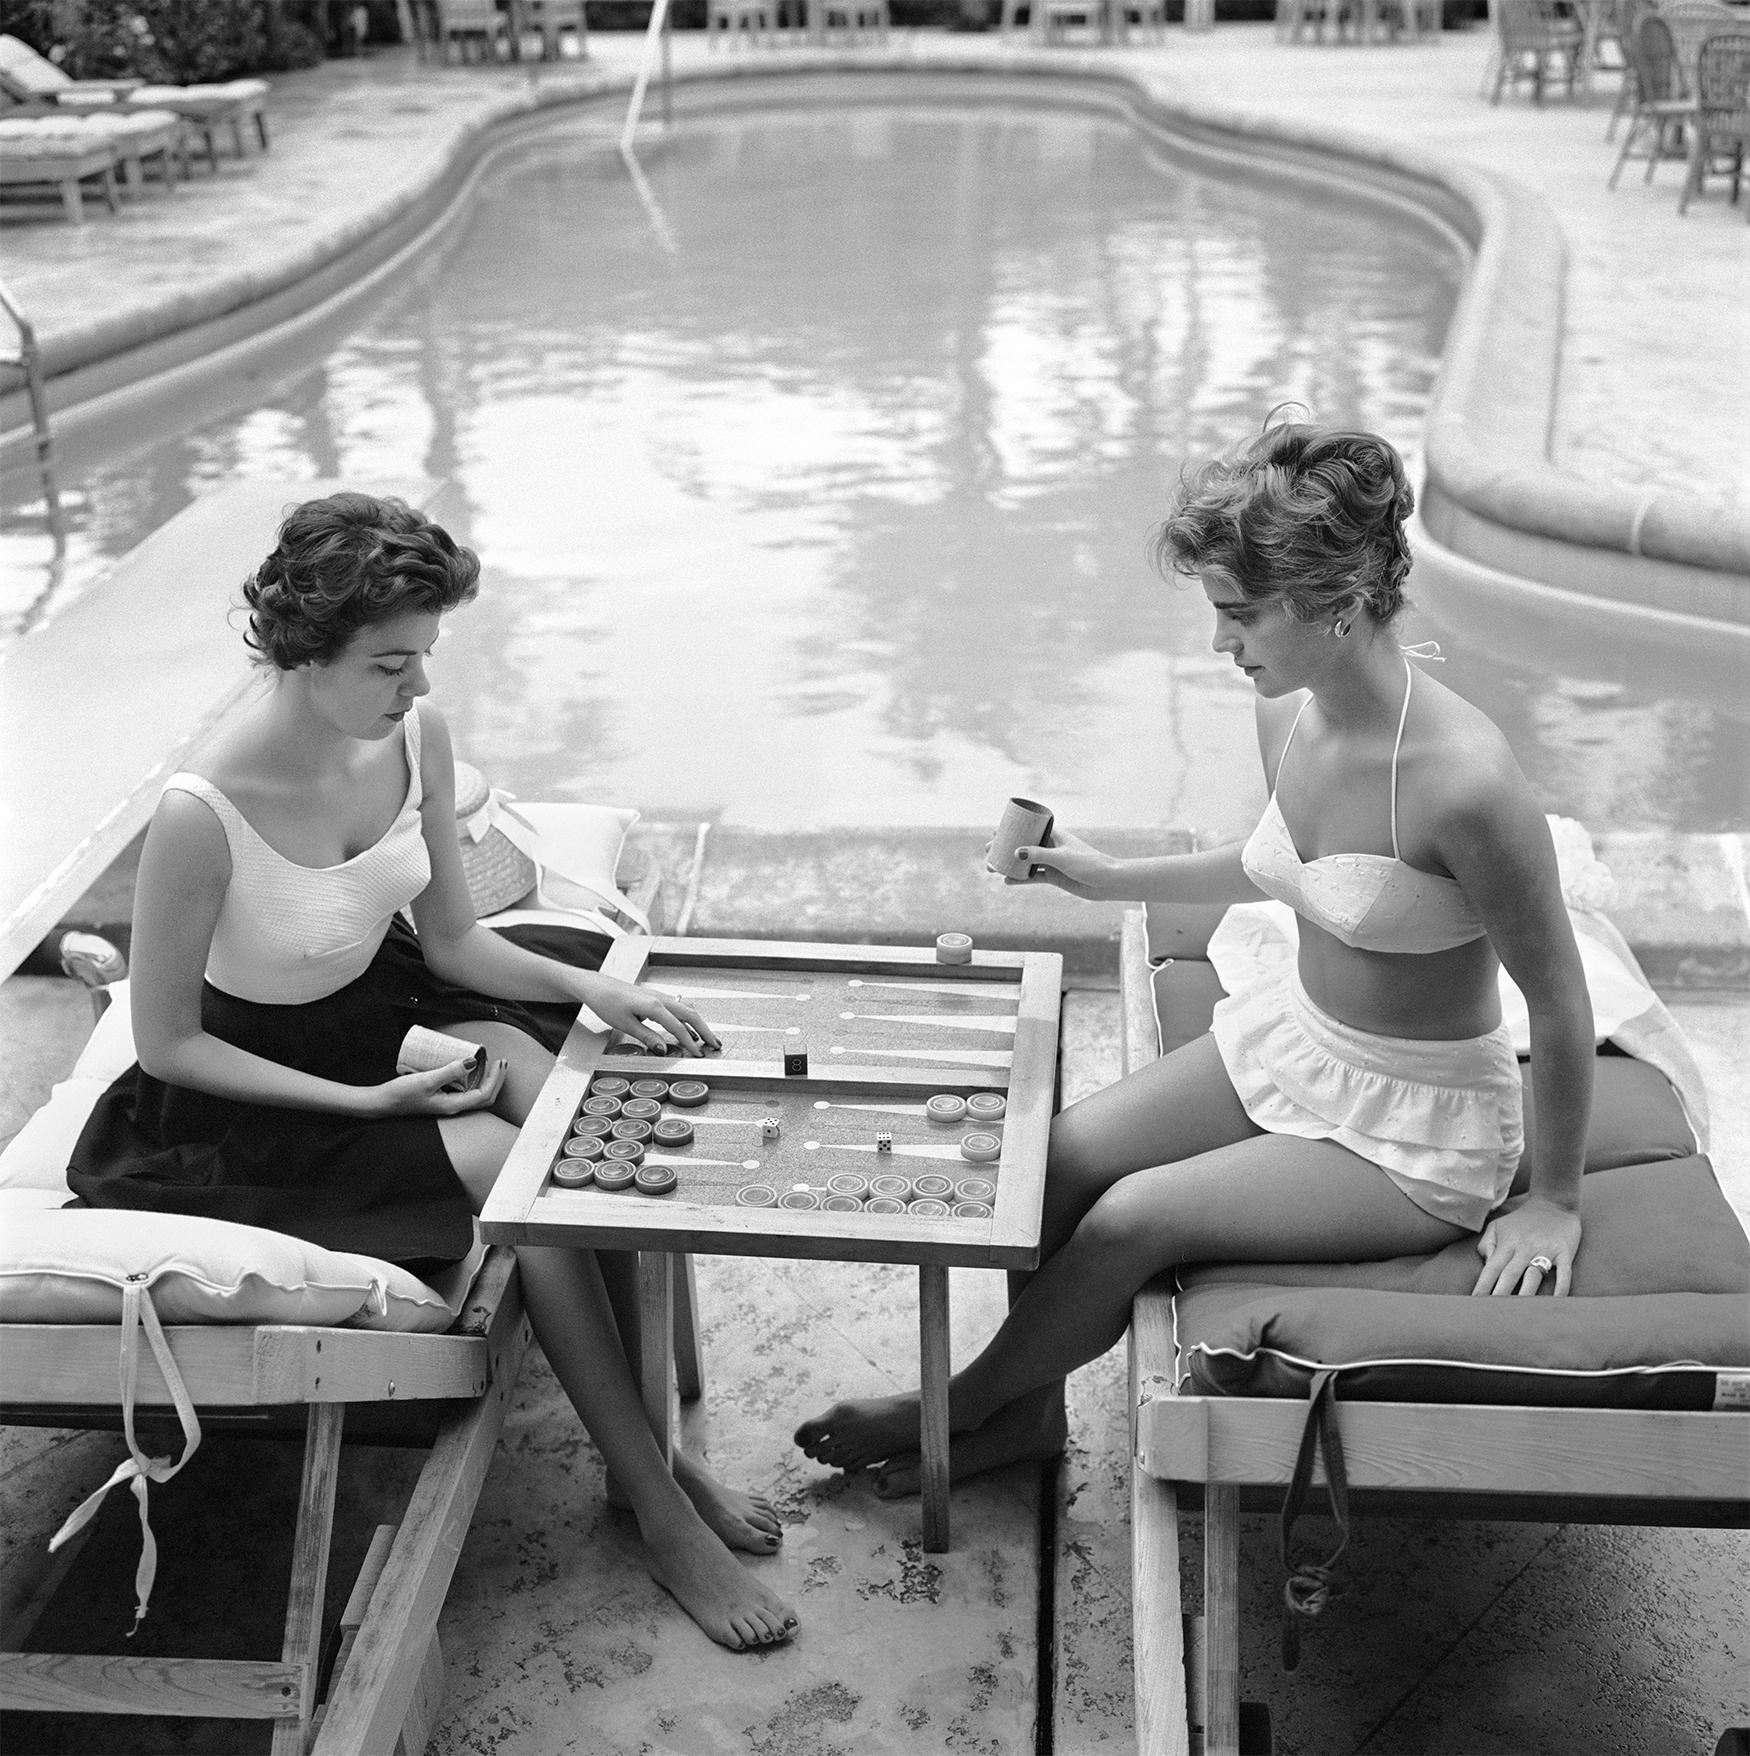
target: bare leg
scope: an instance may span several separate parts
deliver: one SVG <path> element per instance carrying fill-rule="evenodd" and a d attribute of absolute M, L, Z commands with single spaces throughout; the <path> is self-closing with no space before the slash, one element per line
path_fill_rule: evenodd
<path fill-rule="evenodd" d="M 766 1497 L 733 1489 L 712 1476 L 701 1461 L 677 1445 L 674 1452 L 674 1476 L 708 1526 L 731 1548 L 762 1556 L 774 1553 L 782 1544 L 783 1522 L 776 1508 Z M 628 1364 L 636 1376 L 640 1354 L 640 1327 L 634 1257 L 629 1251 L 599 1251 L 596 1256 Z M 623 1506 L 631 1503 L 611 1478 L 609 1486 L 610 1503 Z"/>
<path fill-rule="evenodd" d="M 1433 1250 L 1460 1234 L 1414 1205 L 1377 1168 L 1334 1144 L 1263 1135 L 1244 1115 L 1210 1039 L 1205 1037 L 1064 1113 L 1055 1125 L 1042 1234 L 1048 1259 L 1016 1292 L 1010 1316 L 981 1355 L 953 1378 L 950 1389 L 951 1469 L 963 1474 L 1037 1454 L 1051 1432 L 1062 1433 L 1061 1376 L 1110 1347 L 1124 1332 L 1135 1292 L 1157 1273 L 1182 1261 L 1378 1257 Z M 811 1457 L 845 1469 L 882 1465 L 886 1492 L 906 1492 L 914 1485 L 919 1426 L 916 1395 L 845 1401 L 798 1431 L 797 1441 Z"/>
<path fill-rule="evenodd" d="M 741 1566 L 727 1550 L 723 1533 L 696 1508 L 695 1497 L 712 1506 L 716 1519 L 732 1523 L 740 1498 L 723 1489 L 692 1459 L 671 1474 L 649 1427 L 594 1252 L 555 1248 L 522 1248 L 518 1256 L 524 1295 L 535 1333 L 559 1381 L 631 1504 L 646 1546 L 652 1576 L 670 1591 L 710 1638 L 737 1650 L 785 1640 L 797 1624 L 793 1610 Z M 445 1148 L 477 1207 L 483 1203 L 515 1140 L 515 1124 L 528 1112 L 530 1076 L 537 1091 L 551 1058 L 522 1033 L 488 1023 L 455 1030 L 512 1061 L 499 1106 L 521 1110 L 513 1119 L 482 1111 L 439 1121 Z M 750 1547 L 756 1534 L 759 1503 L 747 1498 L 750 1514 L 741 1522 Z M 756 1552 L 770 1553 L 777 1543 L 767 1541 Z"/>
<path fill-rule="evenodd" d="M 719 1482 L 697 1458 L 676 1447 L 673 1474 L 705 1522 L 728 1546 L 757 1555 L 771 1555 L 782 1545 L 783 1523 L 774 1505 L 763 1496 L 742 1492 Z M 451 1026 L 452 1033 L 480 1044 L 509 1063 L 506 1079 L 493 1112 L 520 1126 L 527 1116 L 553 1065 L 553 1057 L 522 1032 L 504 1024 L 482 1021 Z M 638 1304 L 632 1255 L 622 1252 L 602 1252 L 598 1259 L 626 1358 L 636 1379 L 639 1356 Z M 610 1477 L 610 1501 L 621 1506 L 630 1504 L 616 1477 Z"/>
<path fill-rule="evenodd" d="M 1041 1261 L 1048 1261 L 1111 1184 L 1142 1169 L 1205 1151 L 1258 1133 L 1232 1091 L 1212 1039 L 1204 1037 L 1069 1108 L 1053 1120 L 1041 1225 Z M 954 1480 L 1011 1462 L 1043 1459 L 1060 1454 L 1067 1435 L 1064 1387 L 1060 1379 L 1031 1392 L 978 1428 L 950 1436 L 950 1476 Z M 915 1396 L 844 1401 L 796 1430 L 795 1441 L 809 1456 L 845 1469 L 879 1463 L 877 1493 L 899 1495 L 917 1492 L 919 1462 L 914 1444 L 877 1457 L 863 1443 L 847 1449 L 838 1444 L 841 1427 L 858 1424 L 867 1413 L 884 1408 L 905 1418 Z M 1028 1272 L 1009 1275 L 1010 1299 L 1014 1304 L 1034 1275 Z"/>

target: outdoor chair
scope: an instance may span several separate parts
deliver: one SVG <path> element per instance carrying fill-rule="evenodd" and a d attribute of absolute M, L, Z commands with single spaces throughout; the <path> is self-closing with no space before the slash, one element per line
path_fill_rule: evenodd
<path fill-rule="evenodd" d="M 74 80 L 45 56 L 11 34 L 0 34 L 0 87 L 20 101 L 37 100 L 57 103 L 63 94 L 72 91 L 107 102 L 130 93 L 146 82 L 136 78 Z"/>
<path fill-rule="evenodd" d="M 1685 212 L 1691 196 L 1700 192 L 1704 176 L 1714 169 L 1732 176 L 1731 200 L 1738 200 L 1745 151 L 1750 142 L 1750 34 L 1721 34 L 1704 40 L 1699 54 L 1694 116 L 1691 126 L 1687 174 L 1679 204 L 1679 214 Z"/>
<path fill-rule="evenodd" d="M 851 43 L 859 41 L 866 33 L 884 42 L 890 27 L 888 0 L 809 0 L 810 7 L 818 8 L 819 28 L 822 41 L 830 41 L 836 35 L 844 41 Z"/>
<path fill-rule="evenodd" d="M 1740 1528 L 1749 1520 L 1750 1250 L 1664 1068 L 1604 1045 L 1599 1054 L 1586 1169 L 1587 1240 L 1571 1298 L 1474 1299 L 1475 1245 L 1391 1263 L 1191 1265 L 1148 1286 L 1135 1300 L 1130 1335 L 1135 1719 L 1139 1756 L 1225 1756 L 1269 1748 L 1268 1709 L 1239 1701 L 1240 1513 L 1281 1512 L 1285 1664 L 1333 1587 L 1332 1568 L 1355 1514 Z M 1125 1071 L 1202 1034 L 1224 987 L 1209 956 L 1213 909 L 1132 910 L 1120 942 Z M 1202 1507 L 1203 1613 L 1182 1615 L 1178 1513 Z M 1298 1513 L 1325 1488 L 1338 1524 L 1316 1556 L 1289 1547 Z M 1602 916 L 1589 929 L 1627 964 L 1633 955 Z"/>
<path fill-rule="evenodd" d="M 450 44 L 457 43 L 460 60 L 495 61 L 510 48 L 509 24 L 493 0 L 433 0 L 435 40 L 439 62 L 448 61 Z"/>
<path fill-rule="evenodd" d="M 1545 83 L 1553 67 L 1555 75 L 1565 81 L 1570 97 L 1575 90 L 1584 42 L 1582 27 L 1570 16 L 1559 10 L 1554 0 L 1497 0 L 1495 15 L 1498 39 L 1498 55 L 1491 103 L 1498 103 L 1505 85 L 1527 81 L 1532 85 L 1534 102 L 1542 103 Z"/>
<path fill-rule="evenodd" d="M 76 224 L 83 223 L 82 182 L 96 178 L 111 213 L 117 210 L 119 186 L 144 189 L 147 165 L 154 165 L 164 189 L 172 187 L 177 168 L 188 174 L 182 120 L 167 111 L 140 110 L 117 114 L 60 113 L 37 105 L 9 105 L 0 112 L 0 185 L 15 187 L 35 185 L 53 187 L 61 197 L 63 212 Z"/>
<path fill-rule="evenodd" d="M 1621 79 L 1607 126 L 1605 140 L 1612 141 L 1618 123 L 1624 116 L 1632 113 L 1638 89 L 1638 78 L 1635 65 L 1635 47 L 1639 22 L 1652 7 L 1652 0 L 1619 0 L 1614 21 L 1615 37 L 1623 63 Z"/>
<path fill-rule="evenodd" d="M 1278 38 L 1298 43 L 1304 30 L 1310 26 L 1314 39 L 1323 42 L 1327 24 L 1335 37 L 1341 40 L 1352 23 L 1359 24 L 1359 0 L 1278 0 L 1275 29 Z"/>
<path fill-rule="evenodd" d="M 1126 37 L 1133 26 L 1141 31 L 1145 31 L 1158 40 L 1164 40 L 1167 32 L 1167 19 L 1166 0 L 1114 0 L 1117 10 L 1120 35 Z"/>
<path fill-rule="evenodd" d="M 1743 16 L 1738 10 L 1720 0 L 1668 0 L 1658 7 L 1658 14 L 1669 28 L 1675 48 L 1682 81 L 1682 95 L 1693 96 L 1695 92 L 1699 57 L 1702 44 L 1712 35 L 1737 33 L 1743 29 Z"/>
<path fill-rule="evenodd" d="M 561 60 L 562 33 L 570 29 L 575 39 L 577 60 L 588 58 L 588 35 L 585 0 L 523 0 L 525 22 L 542 36 L 542 59 Z"/>
<path fill-rule="evenodd" d="M 1660 14 L 1649 12 L 1640 17 L 1634 38 L 1629 46 L 1636 91 L 1630 122 L 1607 185 L 1614 189 L 1624 163 L 1632 157 L 1645 157 L 1647 166 L 1644 181 L 1650 182 L 1658 160 L 1685 157 L 1684 132 L 1695 116 L 1695 99 L 1683 94 L 1683 85 L 1669 28 Z"/>
<path fill-rule="evenodd" d="M 1067 31 L 1074 29 L 1087 30 L 1097 38 L 1102 31 L 1107 0 L 1037 0 L 1037 13 L 1040 23 L 1040 39 L 1045 42 L 1063 42 Z"/>
<path fill-rule="evenodd" d="M 237 156 L 244 156 L 245 130 L 252 125 L 264 152 L 268 146 L 266 111 L 269 83 L 254 78 L 195 85 L 148 85 L 139 80 L 107 81 L 75 81 L 43 56 L 14 37 L 0 35 L 0 91 L 16 100 L 49 104 L 66 111 L 170 111 L 202 135 L 209 163 L 216 169 L 215 131 L 228 127 Z"/>
<path fill-rule="evenodd" d="M 11 1710 L 271 1719 L 275 1756 L 349 1756 L 358 1751 L 423 1750 L 441 1698 L 443 1661 L 435 1626 L 491 1460 L 530 1337 L 510 1248 L 488 1249 L 449 1294 L 455 1319 L 392 1279 L 378 1295 L 389 1310 L 369 1329 L 342 1327 L 336 1315 L 272 1318 L 246 1304 L 231 1321 L 157 1315 L 153 1298 L 172 1311 L 179 1273 L 217 1283 L 224 1273 L 191 1241 L 150 1282 L 135 1313 L 118 1288 L 122 1324 L 73 1311 L 62 1320 L 0 1322 L 0 1424 L 54 1427 L 123 1427 L 131 1454 L 105 1488 L 137 1479 L 145 1521 L 144 1482 L 168 1480 L 193 1456 L 203 1430 L 302 1436 L 304 1458 L 280 1662 L 47 1653 L 20 1650 L 89 1528 L 67 1521 L 69 1540 L 21 1615 L 10 1616 L 0 1666 L 0 1707 Z M 348 1426 L 367 1442 L 429 1448 L 400 1525 L 379 1526 L 336 1628 L 326 1629 L 323 1610 L 343 1441 Z M 132 1052 L 125 993 L 48 1109 L 65 1111 L 46 1132 L 61 1164 L 78 1120 Z M 44 1139 L 20 1136 L 0 1162 L 0 1202 L 13 1238 L 0 1262 L 0 1295 L 9 1314 L 22 1276 L 17 1241 L 40 1209 L 64 1201 L 67 1192 L 9 1185 L 45 1152 Z M 690 1257 L 676 1276 L 676 1374 L 685 1397 L 702 1389 Z M 275 1296 L 293 1297 L 279 1260 L 304 1248 L 273 1233 L 261 1262 L 245 1243 L 243 1287 L 278 1279 Z M 65 967 L 87 980 L 121 970 L 121 956 L 90 935 L 69 935 Z M 157 1434 L 136 1437 L 136 1420 L 175 1413 L 184 1434 L 179 1459 L 153 1458 Z M 658 902 L 659 875 L 646 862 L 622 923 L 637 932 Z M 77 1253 L 68 1267 L 95 1282 L 134 1261 L 90 1262 Z M 78 1238 L 78 1221 L 152 1217 L 68 1214 L 54 1236 Z M 152 1586 L 150 1566 L 135 1582 L 143 1600 Z M 529 910 L 491 918 L 522 925 Z M 540 910 L 546 924 L 579 918 Z M 534 807 L 563 814 L 593 807 Z M 403 1315 L 424 1327 L 396 1327 Z M 118 1394 L 118 1339 L 124 1363 Z"/>
<path fill-rule="evenodd" d="M 777 0 L 708 0 L 706 23 L 708 47 L 715 47 L 725 35 L 736 41 L 755 45 L 770 35 L 775 46 L 779 14 Z"/>
<path fill-rule="evenodd" d="M 84 224 L 83 185 L 94 181 L 112 214 L 119 206 L 116 172 L 118 161 L 112 142 L 80 131 L 77 135 L 63 127 L 44 133 L 39 126 L 41 119 L 0 118 L 0 189 L 47 187 L 59 194 L 65 216 L 75 224 Z"/>

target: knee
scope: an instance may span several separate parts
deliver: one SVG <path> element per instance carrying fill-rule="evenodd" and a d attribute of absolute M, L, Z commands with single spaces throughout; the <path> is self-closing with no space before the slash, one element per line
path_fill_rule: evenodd
<path fill-rule="evenodd" d="M 1135 1179 L 1125 1178 L 1104 1191 L 1083 1216 L 1074 1232 L 1074 1242 L 1104 1273 L 1126 1284 L 1139 1284 L 1175 1260 L 1170 1238 L 1164 1234 L 1156 1205 L 1146 1200 L 1141 1191 L 1131 1186 Z"/>
<path fill-rule="evenodd" d="M 1048 1189 L 1065 1196 L 1082 1195 L 1084 1207 L 1097 1198 L 1109 1175 L 1104 1168 L 1104 1157 L 1098 1131 L 1081 1118 L 1075 1105 L 1054 1117 L 1049 1137 L 1046 1174 Z"/>

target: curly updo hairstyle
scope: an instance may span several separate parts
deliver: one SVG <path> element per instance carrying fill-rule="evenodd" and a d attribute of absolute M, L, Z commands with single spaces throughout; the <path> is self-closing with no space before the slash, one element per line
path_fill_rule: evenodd
<path fill-rule="evenodd" d="M 1256 439 L 1182 477 L 1173 509 L 1152 536 L 1151 556 L 1162 571 L 1201 575 L 1226 584 L 1254 603 L 1281 603 L 1289 617 L 1304 624 L 1344 610 L 1357 596 L 1374 623 L 1387 623 L 1405 607 L 1403 586 L 1412 561 L 1404 527 L 1415 503 L 1399 454 L 1386 440 L 1367 432 L 1326 430 L 1307 423 L 1273 420 Z"/>
<path fill-rule="evenodd" d="M 309 663 L 325 665 L 336 659 L 359 630 L 411 612 L 444 613 L 475 597 L 480 566 L 475 552 L 456 543 L 444 529 L 399 499 L 344 492 L 296 505 L 281 524 L 276 546 L 242 588 L 249 615 L 245 639 L 257 663 L 288 671 Z"/>

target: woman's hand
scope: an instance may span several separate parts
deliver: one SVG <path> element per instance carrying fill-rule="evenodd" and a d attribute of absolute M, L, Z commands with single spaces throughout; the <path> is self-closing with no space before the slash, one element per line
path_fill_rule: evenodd
<path fill-rule="evenodd" d="M 697 1010 L 680 999 L 653 989 L 590 973 L 582 999 L 609 1027 L 665 1055 L 677 1046 L 684 1055 L 695 1056 L 722 1049 L 720 1040 Z"/>
<path fill-rule="evenodd" d="M 372 1088 L 372 1115 L 379 1118 L 406 1116 L 454 1116 L 490 1106 L 503 1086 L 509 1064 L 500 1058 L 491 1059 L 481 1083 L 472 1090 L 456 1089 L 467 1074 L 471 1060 L 464 1057 L 439 1068 L 399 1076 Z"/>
<path fill-rule="evenodd" d="M 1029 862 L 1030 876 L 1003 879 L 1008 885 L 1050 884 L 1085 900 L 1107 900 L 1116 895 L 1114 884 L 1120 861 L 1097 850 L 1074 835 L 1058 827 L 1050 847 L 1023 847 L 1012 850 L 1017 859 Z M 991 871 L 992 841 L 985 847 L 986 869 Z"/>
<path fill-rule="evenodd" d="M 1516 1200 L 1485 1226 L 1476 1246 L 1484 1261 L 1472 1296 L 1514 1294 L 1533 1297 L 1553 1272 L 1555 1296 L 1568 1295 L 1581 1238 L 1581 1221 L 1579 1213 L 1529 1194 Z"/>

